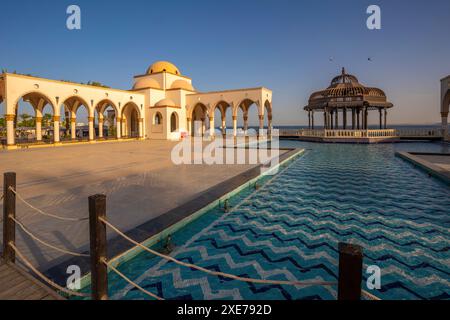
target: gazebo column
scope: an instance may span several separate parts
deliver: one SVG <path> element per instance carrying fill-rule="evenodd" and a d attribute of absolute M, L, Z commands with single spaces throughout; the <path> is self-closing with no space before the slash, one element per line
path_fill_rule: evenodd
<path fill-rule="evenodd" d="M 328 125 L 330 130 L 333 130 L 334 126 L 334 113 L 332 109 L 329 113 L 328 121 Z"/>
<path fill-rule="evenodd" d="M 93 141 L 94 139 L 95 134 L 94 133 L 94 117 L 88 117 L 89 129 L 89 141 Z"/>
<path fill-rule="evenodd" d="M 74 140 L 76 139 L 76 119 L 75 117 L 71 117 L 70 120 L 71 129 L 70 127 L 71 136 L 71 139 Z"/>
<path fill-rule="evenodd" d="M 42 141 L 42 116 L 38 116 L 35 118 L 36 128 L 36 140 L 39 141 L 37 142 Z"/>
<path fill-rule="evenodd" d="M 59 143 L 60 141 L 60 116 L 53 116 L 54 135 L 54 143 Z"/>
<path fill-rule="evenodd" d="M 357 128 L 359 131 L 360 127 L 360 109 L 358 109 L 356 110 L 357 118 Z"/>
<path fill-rule="evenodd" d="M 327 129 L 328 128 L 327 117 L 328 119 L 327 111 L 324 111 L 323 116 L 324 114 L 324 129 Z"/>
<path fill-rule="evenodd" d="M 352 130 L 355 130 L 355 108 L 353 108 L 351 109 L 352 115 Z"/>
<path fill-rule="evenodd" d="M 383 109 L 379 108 L 379 128 L 380 130 L 383 129 L 383 115 L 382 110 Z"/>
<path fill-rule="evenodd" d="M 308 110 L 308 129 L 311 129 L 311 112 L 312 111 Z"/>
<path fill-rule="evenodd" d="M 347 110 L 345 106 L 343 109 L 343 129 L 346 130 L 347 126 Z"/>
<path fill-rule="evenodd" d="M 311 114 L 311 129 L 315 130 L 314 129 L 314 112 L 312 109 Z"/>
<path fill-rule="evenodd" d="M 121 139 L 121 123 L 122 119 L 120 117 L 116 117 L 116 137 L 117 139 Z"/>
<path fill-rule="evenodd" d="M 237 135 L 237 116 L 233 116 L 232 118 L 233 122 L 233 136 L 236 137 Z"/>
<path fill-rule="evenodd" d="M 5 117 L 7 132 L 7 144 L 8 146 L 12 146 L 15 145 L 15 131 L 14 124 L 15 118 L 16 116 L 12 114 L 6 114 Z"/>
<path fill-rule="evenodd" d="M 364 109 L 364 129 L 367 130 L 368 130 L 368 110 L 366 106 Z"/>
<path fill-rule="evenodd" d="M 384 108 L 384 129 L 387 129 L 387 108 Z"/>
<path fill-rule="evenodd" d="M 339 129 L 338 112 L 338 108 L 336 108 L 335 115 L 335 128 L 336 130 Z"/>

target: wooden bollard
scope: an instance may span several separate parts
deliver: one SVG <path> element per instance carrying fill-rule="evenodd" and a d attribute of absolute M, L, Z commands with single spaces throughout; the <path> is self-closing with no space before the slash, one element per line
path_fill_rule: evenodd
<path fill-rule="evenodd" d="M 362 267 L 363 265 L 363 252 L 362 247 L 353 244 L 343 243 L 339 243 L 339 269 L 338 292 L 338 300 L 360 300 L 361 296 Z"/>
<path fill-rule="evenodd" d="M 13 248 L 8 244 L 11 243 L 15 244 L 15 222 L 11 217 L 15 218 L 16 206 L 16 196 L 14 192 L 10 188 L 16 191 L 16 172 L 8 172 L 4 174 L 4 181 L 3 190 L 4 194 L 3 203 L 3 257 L 6 262 L 15 263 L 15 252 Z"/>
<path fill-rule="evenodd" d="M 91 266 L 91 296 L 93 300 L 108 300 L 108 283 L 107 266 L 104 262 L 107 258 L 107 248 L 106 225 L 100 218 L 106 219 L 106 195 L 97 194 L 89 197 L 89 211 L 90 233 L 90 244 Z"/>

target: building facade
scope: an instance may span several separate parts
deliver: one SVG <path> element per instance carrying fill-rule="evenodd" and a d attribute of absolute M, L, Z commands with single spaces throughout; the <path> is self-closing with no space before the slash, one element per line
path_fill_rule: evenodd
<path fill-rule="evenodd" d="M 63 116 L 71 139 L 76 139 L 77 110 L 81 107 L 85 108 L 88 115 L 89 141 L 106 139 L 103 127 L 106 121 L 115 128 L 113 136 L 108 138 L 120 139 L 127 138 L 176 140 L 188 135 L 216 135 L 215 130 L 207 130 L 215 127 L 214 116 L 217 109 L 221 112 L 221 128 L 223 132 L 226 127 L 225 123 L 226 113 L 231 111 L 233 122 L 233 135 L 237 135 L 237 122 L 238 110 L 242 111 L 244 127 L 243 132 L 248 132 L 248 111 L 251 105 L 256 104 L 258 112 L 259 128 L 263 130 L 265 118 L 269 133 L 272 127 L 272 91 L 264 87 L 210 92 L 200 92 L 193 87 L 192 79 L 181 74 L 178 68 L 170 62 L 160 61 L 151 65 L 145 74 L 136 76 L 132 90 L 122 90 L 15 74 L 5 73 L 0 76 L 0 103 L 3 102 L 7 136 L 6 143 L 9 148 L 13 148 L 16 144 L 17 111 L 21 100 L 29 102 L 34 109 L 36 125 L 36 142 L 42 141 L 43 108 L 50 106 L 52 111 L 53 143 L 57 144 L 61 143 L 61 117 Z"/>

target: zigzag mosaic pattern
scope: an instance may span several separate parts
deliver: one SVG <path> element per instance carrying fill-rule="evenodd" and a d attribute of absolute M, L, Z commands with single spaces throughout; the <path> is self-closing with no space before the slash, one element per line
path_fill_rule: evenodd
<path fill-rule="evenodd" d="M 383 299 L 450 299 L 450 188 L 400 159 L 394 157 L 394 147 L 390 145 L 340 145 L 302 144 L 312 150 L 296 160 L 258 191 L 248 190 L 232 200 L 233 211 L 226 214 L 217 208 L 172 236 L 177 247 L 172 256 L 210 269 L 247 277 L 286 280 L 316 280 L 337 281 L 337 242 L 345 241 L 363 245 L 366 265 L 378 264 L 382 271 L 382 289 L 373 293 Z M 336 289 L 318 286 L 300 287 L 252 284 L 206 275 L 154 257 L 143 252 L 136 258 L 120 266 L 121 271 L 145 288 L 167 299 L 336 299 Z M 118 299 L 145 299 L 144 295 L 111 273 L 111 297 Z M 407 149 L 430 147 L 429 144 L 409 144 Z"/>

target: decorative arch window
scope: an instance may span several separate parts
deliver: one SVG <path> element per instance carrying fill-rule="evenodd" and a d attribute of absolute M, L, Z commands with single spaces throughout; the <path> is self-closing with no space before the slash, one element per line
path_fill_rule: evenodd
<path fill-rule="evenodd" d="M 154 125 L 161 125 L 163 120 L 161 113 L 157 112 L 154 118 Z"/>
<path fill-rule="evenodd" d="M 174 132 L 178 130 L 178 117 L 176 112 L 173 112 L 171 115 L 171 132 Z"/>

